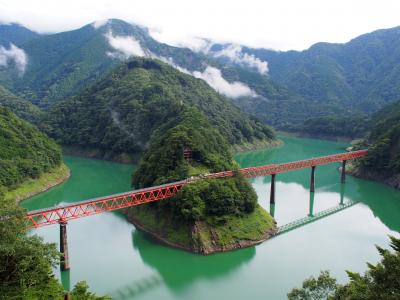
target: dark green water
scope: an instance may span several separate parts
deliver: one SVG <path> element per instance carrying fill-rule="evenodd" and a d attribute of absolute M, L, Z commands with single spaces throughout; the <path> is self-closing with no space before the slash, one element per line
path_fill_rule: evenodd
<path fill-rule="evenodd" d="M 388 234 L 397 235 L 400 230 L 400 192 L 380 184 L 349 177 L 343 187 L 339 182 L 340 176 L 337 170 L 338 164 L 333 164 L 316 168 L 316 192 L 314 197 L 313 214 L 337 206 L 340 202 L 359 201 L 356 205 L 330 216 L 291 231 L 255 247 L 209 256 L 200 256 L 162 246 L 146 238 L 117 213 L 108 213 L 68 222 L 68 235 L 71 265 L 71 272 L 63 274 L 62 279 L 72 285 L 81 280 L 87 280 L 93 291 L 110 294 L 116 299 L 202 299 L 286 299 L 286 294 L 293 286 L 299 286 L 304 278 L 318 274 L 320 270 L 328 269 L 342 281 L 347 279 L 344 270 L 365 271 L 366 261 L 375 262 L 380 259 L 374 245 L 388 246 Z M 72 171 L 72 177 L 66 183 L 22 203 L 29 209 L 36 209 L 129 190 L 130 176 L 133 167 L 114 163 L 66 156 L 65 160 Z M 333 142 L 284 137 L 285 145 L 278 149 L 259 151 L 237 155 L 236 159 L 243 167 L 290 161 L 342 152 L 347 145 Z M 309 185 L 310 170 L 300 170 L 277 175 L 275 217 L 279 226 L 308 215 L 310 202 Z M 259 203 L 269 210 L 269 177 L 253 179 L 252 183 L 259 197 Z M 58 243 L 59 229 L 56 225 L 34 230 L 47 241 Z M 56 269 L 57 276 L 62 277 Z"/>

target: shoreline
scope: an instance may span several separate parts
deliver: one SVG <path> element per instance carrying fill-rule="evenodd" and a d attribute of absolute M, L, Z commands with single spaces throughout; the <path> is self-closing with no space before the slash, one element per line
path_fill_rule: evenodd
<path fill-rule="evenodd" d="M 89 148 L 77 147 L 66 145 L 62 145 L 63 155 L 68 155 L 86 158 L 90 158 L 114 162 L 125 164 L 137 164 L 140 160 L 142 154 L 136 154 L 122 153 L 118 154 L 112 153 L 108 151 L 103 150 L 94 148 Z M 234 154 L 259 150 L 264 149 L 269 149 L 279 147 L 283 145 L 283 141 L 277 138 L 276 140 L 259 140 L 253 143 L 244 143 L 237 145 L 232 145 L 231 148 Z"/>
<path fill-rule="evenodd" d="M 142 232 L 157 243 L 194 254 L 203 255 L 210 255 L 223 252 L 233 251 L 257 245 L 262 243 L 274 237 L 277 231 L 276 221 L 274 220 L 273 227 L 269 228 L 262 234 L 262 238 L 257 240 L 243 239 L 238 239 L 227 245 L 223 246 L 216 245 L 216 240 L 213 240 L 213 245 L 208 247 L 202 246 L 195 247 L 192 244 L 191 247 L 176 243 L 169 240 L 160 233 L 154 231 L 148 228 L 137 218 L 127 210 L 123 210 L 126 217 L 127 221 L 134 225 L 136 229 Z M 205 232 L 200 229 L 213 229 L 207 224 L 206 226 L 204 221 L 196 221 L 191 230 L 191 234 L 195 233 L 198 236 Z M 194 239 L 193 234 L 190 238 Z M 215 235 L 215 233 L 211 233 L 211 235 Z"/>
<path fill-rule="evenodd" d="M 18 203 L 32 197 L 47 191 L 50 189 L 63 183 L 70 178 L 71 174 L 70 169 L 63 163 L 57 167 L 46 173 L 41 174 L 40 178 L 34 179 L 29 179 L 19 185 L 16 189 L 6 192 L 5 199 L 9 200 L 14 199 Z"/>
<path fill-rule="evenodd" d="M 360 138 L 352 138 L 344 136 L 334 136 L 326 135 L 320 134 L 322 135 L 316 135 L 308 133 L 301 132 L 281 131 L 277 131 L 277 133 L 285 136 L 303 138 L 307 138 L 314 139 L 331 141 L 349 143 L 354 140 Z"/>
<path fill-rule="evenodd" d="M 347 173 L 357 178 L 378 182 L 388 186 L 397 190 L 400 190 L 400 174 L 388 177 L 385 176 L 381 173 L 371 171 L 360 168 L 356 165 L 352 164 L 350 164 L 346 170 L 346 174 Z"/>

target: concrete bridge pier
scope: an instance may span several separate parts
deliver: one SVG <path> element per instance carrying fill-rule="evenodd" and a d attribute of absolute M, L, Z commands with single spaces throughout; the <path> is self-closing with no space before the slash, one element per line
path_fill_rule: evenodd
<path fill-rule="evenodd" d="M 69 258 L 68 251 L 67 232 L 67 222 L 65 221 L 61 221 L 59 222 L 60 226 L 60 251 L 62 255 L 61 259 L 60 264 L 61 271 L 65 271 L 70 269 Z"/>
<path fill-rule="evenodd" d="M 310 188 L 310 192 L 314 193 L 315 191 L 315 172 L 316 166 L 312 166 L 311 171 L 311 177 Z"/>
<path fill-rule="evenodd" d="M 341 176 L 341 183 L 344 184 L 345 182 L 346 177 L 345 168 L 346 164 L 346 160 L 344 160 L 342 161 Z"/>
<path fill-rule="evenodd" d="M 272 174 L 271 177 L 271 182 L 270 199 L 270 204 L 275 204 L 275 188 L 276 174 Z"/>

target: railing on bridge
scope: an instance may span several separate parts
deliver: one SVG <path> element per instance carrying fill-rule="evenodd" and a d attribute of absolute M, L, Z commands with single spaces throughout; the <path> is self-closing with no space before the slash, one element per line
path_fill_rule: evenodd
<path fill-rule="evenodd" d="M 167 184 L 128 192 L 69 204 L 62 206 L 28 212 L 27 217 L 27 228 L 35 228 L 67 221 L 92 215 L 147 203 L 167 199 L 173 197 L 185 185 L 198 180 L 214 178 L 229 177 L 234 176 L 234 171 L 224 171 L 205 175 Z M 273 175 L 273 184 L 271 184 L 271 197 L 274 193 L 275 174 L 325 164 L 353 159 L 367 155 L 367 150 L 361 150 L 359 151 L 349 152 L 287 163 L 262 166 L 239 169 L 238 171 L 243 174 L 246 178 L 251 178 L 261 176 Z M 276 201 L 271 198 L 271 203 Z"/>

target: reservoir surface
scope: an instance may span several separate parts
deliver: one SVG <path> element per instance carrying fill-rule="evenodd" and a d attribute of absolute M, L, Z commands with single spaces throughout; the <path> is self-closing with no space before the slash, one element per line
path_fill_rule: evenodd
<path fill-rule="evenodd" d="M 388 235 L 400 236 L 400 192 L 385 185 L 348 176 L 344 185 L 340 183 L 339 163 L 316 167 L 316 190 L 313 196 L 309 193 L 310 168 L 276 175 L 276 200 L 274 215 L 279 226 L 306 218 L 328 210 L 354 204 L 328 216 L 295 228 L 257 246 L 226 253 L 204 256 L 193 254 L 158 244 L 139 231 L 118 212 L 101 214 L 68 222 L 68 236 L 71 271 L 61 273 L 58 268 L 54 271 L 66 287 L 72 287 L 77 281 L 86 280 L 92 291 L 101 294 L 109 294 L 115 299 L 189 299 L 193 300 L 216 299 L 283 299 L 292 288 L 300 285 L 305 278 L 318 275 L 321 270 L 328 270 L 342 282 L 347 280 L 346 270 L 362 272 L 367 269 L 366 262 L 376 263 L 380 258 L 375 245 L 387 247 L 389 243 Z M 30 210 L 44 208 L 130 190 L 131 174 L 135 166 L 77 157 L 65 156 L 64 160 L 71 170 L 72 177 L 63 184 L 23 202 L 23 206 Z M 289 137 L 281 137 L 285 144 L 279 148 L 237 154 L 235 158 L 242 167 L 255 166 L 292 161 L 344 152 L 347 144 L 328 141 Z M 260 177 L 251 181 L 257 193 L 259 203 L 270 212 L 269 198 L 270 177 Z M 43 237 L 46 242 L 59 244 L 59 225 L 53 225 L 31 231 Z"/>

